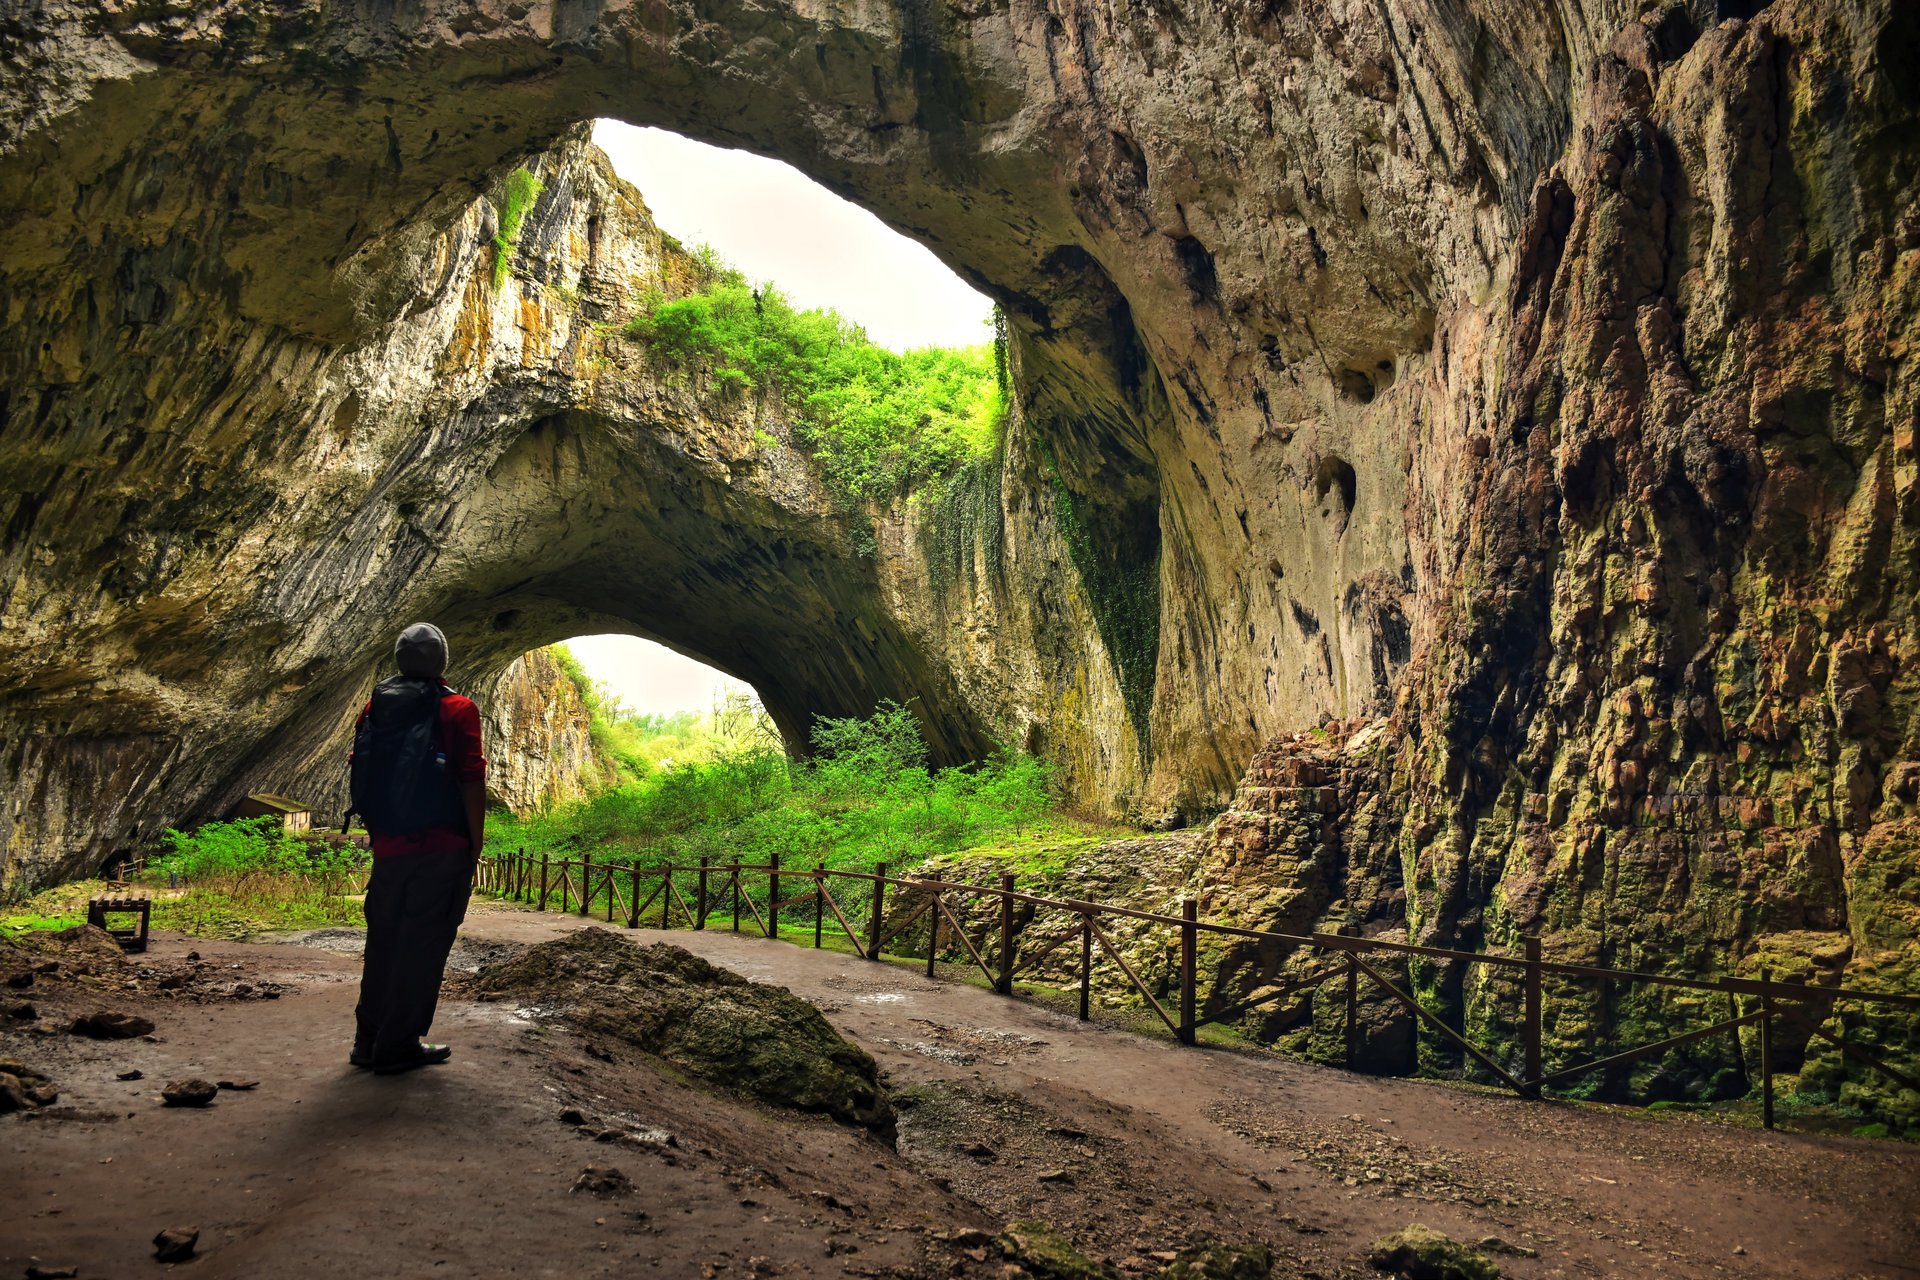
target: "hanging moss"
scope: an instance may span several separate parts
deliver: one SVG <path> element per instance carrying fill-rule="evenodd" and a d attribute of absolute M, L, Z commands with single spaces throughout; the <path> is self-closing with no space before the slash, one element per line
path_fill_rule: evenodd
<path fill-rule="evenodd" d="M 1065 482 L 1050 447 L 1043 446 L 1049 479 L 1054 495 L 1056 521 L 1068 545 L 1069 553 L 1093 606 L 1097 628 L 1110 657 L 1143 759 L 1151 760 L 1151 716 L 1157 672 L 1160 601 L 1160 550 L 1156 512 L 1150 530 L 1135 530 L 1137 541 L 1152 548 L 1150 556 L 1101 548 L 1089 528 L 1084 509 Z"/>

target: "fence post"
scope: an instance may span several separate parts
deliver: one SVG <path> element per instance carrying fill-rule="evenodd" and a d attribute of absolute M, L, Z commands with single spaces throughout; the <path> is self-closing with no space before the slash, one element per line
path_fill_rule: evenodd
<path fill-rule="evenodd" d="M 703 854 L 699 860 L 695 909 L 697 915 L 692 927 L 697 931 L 703 930 L 708 910 L 708 871 L 709 857 Z"/>
<path fill-rule="evenodd" d="M 1182 1044 L 1193 1045 L 1196 1039 L 1195 994 L 1197 955 L 1197 901 L 1185 897 L 1182 901 L 1182 913 L 1180 967 L 1180 1025 L 1178 1039 Z"/>
<path fill-rule="evenodd" d="M 1081 930 L 1081 966 L 1079 1000 L 1079 1021 L 1089 1021 L 1090 1008 L 1090 981 L 1092 950 L 1092 928 L 1090 915 L 1083 912 Z"/>
<path fill-rule="evenodd" d="M 742 889 L 740 877 L 740 861 L 736 856 L 731 867 L 732 911 L 732 929 L 737 935 L 739 931 L 740 921 L 741 893 Z"/>
<path fill-rule="evenodd" d="M 1356 1067 L 1358 1056 L 1358 989 L 1359 969 L 1356 954 L 1348 950 L 1346 968 L 1346 1015 L 1345 1038 L 1345 1066 L 1350 1070 Z"/>
<path fill-rule="evenodd" d="M 549 852 L 543 851 L 541 855 L 539 886 L 539 904 L 538 909 L 543 912 L 546 908 L 548 893 L 550 858 Z"/>
<path fill-rule="evenodd" d="M 869 929 L 868 959 L 874 961 L 880 960 L 883 940 L 883 928 L 885 881 L 887 863 L 875 863 L 872 902 Z"/>
<path fill-rule="evenodd" d="M 1541 989 L 1541 940 L 1537 935 L 1522 938 L 1526 963 L 1524 997 L 1524 1058 L 1523 1081 L 1529 1083 L 1538 1080 L 1542 1074 L 1541 1053 L 1542 1032 Z"/>
<path fill-rule="evenodd" d="M 1002 872 L 1001 876 L 1000 947 L 998 973 L 995 988 L 1001 995 L 1012 995 L 1013 955 L 1013 929 L 1012 924 L 1013 908 L 1012 889 L 1016 878 L 1012 873 Z"/>
<path fill-rule="evenodd" d="M 591 879 L 592 867 L 590 854 L 583 851 L 581 860 L 582 880 L 578 914 L 586 918 L 590 913 L 593 896 Z"/>
<path fill-rule="evenodd" d="M 929 905 L 929 939 L 926 963 L 926 977 L 934 978 L 940 923 L 941 894 L 937 891 L 930 891 L 931 895 Z"/>
<path fill-rule="evenodd" d="M 670 859 L 665 865 L 661 895 L 661 919 L 659 927 L 663 931 L 669 927 L 670 913 L 670 906 L 674 891 L 671 884 L 673 868 Z"/>
<path fill-rule="evenodd" d="M 637 928 L 640 905 L 638 890 L 640 879 L 636 855 L 636 859 L 629 867 L 630 900 L 627 927 L 630 929 Z"/>
<path fill-rule="evenodd" d="M 779 912 L 780 890 L 779 854 L 777 850 L 770 852 L 769 889 L 769 905 L 767 919 L 768 937 L 777 939 L 779 935 L 778 916 Z"/>
<path fill-rule="evenodd" d="M 606 921 L 612 924 L 617 903 L 616 877 L 617 871 L 617 863 L 609 863 L 603 867 L 603 881 L 607 896 L 606 913 Z"/>
<path fill-rule="evenodd" d="M 560 876 L 561 901 L 559 905 L 559 913 L 566 914 L 570 909 L 571 880 L 568 871 L 569 861 L 563 858 L 559 864 Z"/>
<path fill-rule="evenodd" d="M 1772 999 L 1767 987 L 1770 981 L 1770 969 L 1763 967 L 1760 971 L 1760 979 L 1762 986 L 1761 1001 L 1764 1014 L 1760 1024 L 1761 1069 L 1763 1088 L 1763 1127 L 1771 1131 L 1775 1126 L 1772 1051 Z"/>
<path fill-rule="evenodd" d="M 815 887 L 814 908 L 814 949 L 820 949 L 822 945 L 822 926 L 824 905 L 826 864 L 822 861 L 817 863 L 813 876 Z"/>

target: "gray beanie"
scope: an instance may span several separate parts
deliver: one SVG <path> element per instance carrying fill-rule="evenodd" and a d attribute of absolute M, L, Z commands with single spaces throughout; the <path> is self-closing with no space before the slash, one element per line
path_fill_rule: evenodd
<path fill-rule="evenodd" d="M 448 645 L 444 634 L 430 623 L 419 622 L 406 627 L 395 641 L 393 655 L 402 675 L 436 677 L 444 673 L 448 662 Z"/>

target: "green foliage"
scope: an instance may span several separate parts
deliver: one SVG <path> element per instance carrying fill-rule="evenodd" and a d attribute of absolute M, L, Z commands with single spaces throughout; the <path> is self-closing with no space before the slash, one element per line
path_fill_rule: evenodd
<path fill-rule="evenodd" d="M 157 871 L 184 884 L 240 881 L 253 877 L 291 876 L 336 883 L 349 871 L 366 866 L 367 854 L 352 844 L 331 845 L 322 840 L 297 838 L 285 832 L 279 818 L 263 817 L 205 824 L 190 834 L 169 828 L 162 836 L 168 852 L 152 864 Z"/>
<path fill-rule="evenodd" d="M 625 332 L 672 366 L 705 369 L 716 394 L 778 397 L 795 420 L 797 440 L 819 461 L 829 486 L 849 509 L 868 500 L 883 501 L 993 451 L 1006 396 L 993 345 L 924 349 L 898 353 L 872 342 L 861 328 L 829 309 L 798 310 L 771 284 L 756 289 L 703 246 L 698 264 L 709 284 L 702 291 L 671 300 L 656 292 L 647 296 Z"/>
<path fill-rule="evenodd" d="M 494 254 L 492 270 L 492 286 L 496 291 L 504 284 L 511 256 L 517 247 L 520 230 L 538 195 L 545 189 L 543 184 L 527 170 L 521 168 L 509 176 L 501 203 L 497 205 L 498 228 L 493 238 Z"/>
<path fill-rule="evenodd" d="M 817 720 L 812 736 L 817 755 L 805 762 L 788 761 L 773 741 L 734 737 L 707 759 L 666 764 L 644 779 L 606 790 L 547 815 L 521 820 L 502 814 L 489 815 L 488 841 L 495 849 L 520 848 L 567 858 L 589 850 L 596 861 L 684 861 L 701 856 L 759 862 L 777 854 L 790 867 L 824 860 L 832 866 L 863 870 L 882 860 L 899 866 L 932 854 L 970 847 L 1009 830 L 1019 835 L 1060 819 L 1049 815 L 1050 765 L 1032 757 L 1003 752 L 974 769 L 929 769 L 927 748 L 910 707 L 884 701 L 871 717 Z"/>
<path fill-rule="evenodd" d="M 284 844 L 308 845 L 298 838 L 282 841 L 252 826 L 276 820 L 208 824 L 191 835 L 175 832 L 174 850 L 131 881 L 137 893 L 154 898 L 151 926 L 202 936 L 240 938 L 275 929 L 311 928 L 364 923 L 362 906 L 344 872 L 366 867 L 367 855 L 357 848 L 290 850 Z M 86 922 L 86 904 L 91 897 L 125 892 L 126 886 L 92 878 L 42 891 L 0 919 L 0 936 L 19 936 L 29 929 L 62 929 Z M 188 878 L 175 886 L 184 869 Z"/>

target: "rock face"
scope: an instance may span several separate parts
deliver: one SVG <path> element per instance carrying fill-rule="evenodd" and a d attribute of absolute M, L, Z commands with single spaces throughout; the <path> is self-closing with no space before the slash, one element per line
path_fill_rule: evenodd
<path fill-rule="evenodd" d="M 602 776 L 590 736 L 590 716 L 578 689 L 548 651 L 540 648 L 512 662 L 491 689 L 477 699 L 483 719 L 482 739 L 487 753 L 489 802 L 526 814 L 581 795 Z"/>
<path fill-rule="evenodd" d="M 401 11 L 57 0 L 9 16 L 18 56 L 0 67 L 0 299 L 1 831 L 10 882 L 43 879 L 274 775 L 335 776 L 340 726 L 398 620 L 442 619 L 477 689 L 531 648 L 588 629 L 648 633 L 753 682 L 793 742 L 813 713 L 862 714 L 878 696 L 915 697 L 942 760 L 1016 738 L 1058 758 L 1076 799 L 1158 817 L 1215 812 L 1267 742 L 1202 875 L 1258 895 L 1276 918 L 1344 907 L 1364 927 L 1470 949 L 1542 930 L 1551 952 L 1614 963 L 1913 986 L 1920 957 L 1920 762 L 1915 761 L 1915 318 L 1920 315 L 1920 9 L 1890 0 L 1597 0 L 1090 6 L 1067 0 L 830 8 L 794 3 L 600 7 L 434 0 Z M 774 413 L 656 369 L 611 333 L 639 287 L 684 288 L 689 267 L 569 129 L 601 113 L 783 156 L 924 241 L 1007 308 L 1021 401 L 1000 466 L 959 499 L 875 512 L 877 555 L 865 556 Z M 1616 1019 L 1674 1027 L 1700 1011 L 1642 994 L 1583 1005 L 1569 992 L 1557 1034 L 1590 1044 Z M 495 243 L 506 174 L 523 165 L 545 186 L 516 243 Z M 1719 1091 L 1742 1067 L 1704 1059 L 1634 1088 Z M 1447 973 L 1408 977 L 1466 1011 L 1506 997 Z M 1360 757 L 1287 735 L 1380 719 Z M 1850 1074 L 1863 1104 L 1911 1117 L 1920 1100 Z"/>

